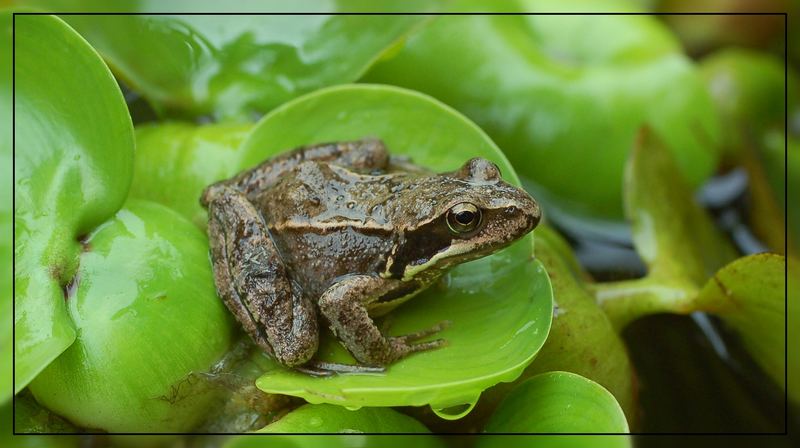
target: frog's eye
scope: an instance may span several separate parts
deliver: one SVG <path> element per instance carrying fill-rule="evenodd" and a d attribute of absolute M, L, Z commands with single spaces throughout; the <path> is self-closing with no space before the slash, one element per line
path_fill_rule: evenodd
<path fill-rule="evenodd" d="M 451 208 L 447 214 L 447 222 L 450 229 L 454 234 L 462 234 L 471 232 L 477 228 L 481 221 L 481 212 L 475 205 L 468 203 L 459 203 Z"/>

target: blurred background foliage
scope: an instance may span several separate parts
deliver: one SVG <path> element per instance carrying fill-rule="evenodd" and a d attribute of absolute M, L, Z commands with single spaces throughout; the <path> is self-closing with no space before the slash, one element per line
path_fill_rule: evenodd
<path fill-rule="evenodd" d="M 231 157 L 259 118 L 284 102 L 327 86 L 355 82 L 394 84 L 426 93 L 461 112 L 481 127 L 504 152 L 524 183 L 545 206 L 548 223 L 536 231 L 535 254 L 549 272 L 555 295 L 555 312 L 549 338 L 535 360 L 516 381 L 491 387 L 465 419 L 442 421 L 427 408 L 363 409 L 357 412 L 265 396 L 244 382 L 222 381 L 228 398 L 206 429 L 259 427 L 286 414 L 264 430 L 293 432 L 305 430 L 477 432 L 482 430 L 519 431 L 711 432 L 798 432 L 798 351 L 784 341 L 783 287 L 789 287 L 789 341 L 797 340 L 797 257 L 800 215 L 794 203 L 800 191 L 800 109 L 797 85 L 800 49 L 791 44 L 785 68 L 784 17 L 767 15 L 550 16 L 342 16 L 338 21 L 310 15 L 296 26 L 284 16 L 66 16 L 61 17 L 98 51 L 118 79 L 136 129 L 137 152 L 130 196 L 167 204 L 184 216 L 151 218 L 165 229 L 192 223 L 202 228 L 205 217 L 193 199 L 199 187 L 236 169 Z M 299 10 L 330 12 L 374 10 L 456 11 L 799 12 L 793 0 L 724 0 L 552 1 L 548 0 L 407 2 L 387 4 L 350 0 L 304 2 L 300 5 L 240 1 L 179 3 L 129 0 L 112 3 L 66 0 L 8 1 L 8 7 L 57 12 L 105 11 L 140 12 Z M 357 442 L 340 438 L 152 438 L 144 441 L 115 436 L 80 436 L 76 438 L 15 437 L 10 444 L 105 446 L 311 446 Z M 64 372 L 38 389 L 33 385 L 16 396 L 15 430 L 25 432 L 86 431 L 41 407 L 34 397 L 70 377 Z M 2 126 L 9 137 L 11 109 L 10 14 L 2 14 Z M 513 441 L 532 446 L 630 446 L 629 437 L 584 439 L 532 437 Z M 4 279 L 11 275 L 11 191 L 7 187 L 0 215 Z M 494 445 L 505 438 L 411 438 L 429 446 Z M 586 426 L 563 412 L 567 395 L 588 415 L 595 404 L 605 421 Z M 238 378 L 255 380 L 264 363 L 253 355 L 233 368 Z M 0 351 L 9 364 L 0 374 L 10 384 L 11 326 L 0 327 Z M 4 186 L 10 185 L 11 141 L 2 141 Z M 790 419 L 784 419 L 784 367 L 789 370 Z M 359 435 L 359 446 L 382 446 L 390 439 Z M 3 307 L 11 314 L 11 284 L 1 282 Z M 11 422 L 10 389 L 2 393 L 4 422 Z M 657 446 L 670 440 L 648 437 L 635 439 L 636 446 Z M 787 30 L 790 42 L 800 38 L 797 26 Z M 140 181 L 142 172 L 160 182 Z M 772 441 L 791 447 L 791 438 Z M 219 356 L 215 348 L 201 356 Z"/>

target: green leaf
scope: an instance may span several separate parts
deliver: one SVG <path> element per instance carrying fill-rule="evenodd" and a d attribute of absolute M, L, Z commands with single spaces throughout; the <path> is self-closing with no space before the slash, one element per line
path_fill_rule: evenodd
<path fill-rule="evenodd" d="M 3 136 L 0 141 L 0 315 L 11 316 L 13 311 L 12 300 L 12 218 L 12 163 L 11 118 L 12 114 L 11 87 L 12 60 L 11 55 L 12 31 L 12 14 L 7 11 L 0 11 L 0 31 L 2 38 L 0 42 L 0 129 Z M 12 389 L 7 387 L 12 381 L 12 349 L 13 329 L 11 319 L 3 319 L 0 323 L 0 379 L 0 407 L 12 396 Z"/>
<path fill-rule="evenodd" d="M 688 313 L 696 310 L 695 297 L 700 286 L 721 267 L 736 258 L 736 251 L 714 225 L 707 213 L 694 202 L 692 192 L 678 170 L 661 140 L 650 129 L 644 128 L 640 133 L 629 160 L 625 178 L 625 195 L 626 211 L 632 223 L 632 236 L 637 251 L 647 265 L 650 272 L 644 279 L 598 284 L 594 286 L 596 298 L 617 328 L 621 328 L 638 317 L 659 312 Z"/>
<path fill-rule="evenodd" d="M 559 435 L 539 435 L 526 437 L 521 435 L 515 435 L 513 438 L 515 447 L 524 448 L 584 448 L 588 447 L 595 448 L 630 448 L 633 446 L 631 437 L 626 435 L 620 435 L 616 436 L 608 435 L 573 435 L 561 434 Z M 509 438 L 505 436 L 482 435 L 476 444 L 476 448 L 502 448 L 507 447 Z"/>
<path fill-rule="evenodd" d="M 75 333 L 64 303 L 64 289 L 71 282 L 76 271 L 81 247 L 79 239 L 118 210 L 125 198 L 131 179 L 133 148 L 132 126 L 125 103 L 115 80 L 100 58 L 82 38 L 57 17 L 24 15 L 16 17 L 15 112 L 16 116 L 15 181 L 15 317 L 15 392 L 19 390 L 75 340 Z"/>
<path fill-rule="evenodd" d="M 204 230 L 208 222 L 207 211 L 200 206 L 199 199 L 204 188 L 214 182 L 232 176 L 238 172 L 236 151 L 251 129 L 253 125 L 223 124 L 219 125 L 197 126 L 187 123 L 168 123 L 138 127 L 136 131 L 137 151 L 133 181 L 129 197 L 151 200 L 171 207 Z"/>
<path fill-rule="evenodd" d="M 547 337 L 552 313 L 551 291 L 545 270 L 536 262 L 529 262 L 533 238 L 528 236 L 513 246 L 492 256 L 460 266 L 452 271 L 442 287 L 434 287 L 392 313 L 390 334 L 409 333 L 449 319 L 452 326 L 440 334 L 451 343 L 447 348 L 413 355 L 390 366 L 384 375 L 340 375 L 328 378 L 313 377 L 276 366 L 257 381 L 258 388 L 268 392 L 300 396 L 312 403 L 332 403 L 351 407 L 370 406 L 431 405 L 435 410 L 475 402 L 482 391 L 498 382 L 514 380 L 531 361 Z M 243 146 L 241 168 L 252 166 L 285 149 L 318 142 L 347 140 L 372 136 L 382 138 L 392 153 L 409 155 L 415 163 L 441 171 L 455 169 L 470 157 L 483 156 L 496 162 L 509 182 L 519 182 L 512 168 L 487 136 L 473 124 L 451 109 L 424 95 L 388 86 L 352 85 L 325 89 L 291 102 L 272 112 L 259 123 Z M 319 353 L 323 359 L 340 362 L 354 362 L 337 343 L 329 339 L 322 343 Z M 458 418 L 472 407 L 466 406 L 448 417 Z"/>
<path fill-rule="evenodd" d="M 796 258 L 792 257 L 787 257 L 787 295 L 786 299 L 787 303 L 788 320 L 787 337 L 787 341 L 796 341 L 800 339 L 800 267 Z M 788 377 L 793 379 L 788 384 L 788 395 L 795 402 L 800 402 L 800 385 L 796 379 L 800 377 L 800 351 L 792 349 L 788 351 L 787 363 L 788 361 Z"/>
<path fill-rule="evenodd" d="M 200 230 L 175 212 L 161 205 L 143 201 L 133 201 L 89 236 L 81 258 L 74 295 L 67 299 L 69 315 L 79 333 L 76 342 L 36 377 L 29 387 L 40 403 L 79 426 L 115 432 L 180 432 L 190 430 L 207 416 L 218 392 L 195 373 L 207 372 L 229 347 L 233 331 L 232 319 L 215 293 L 206 237 Z"/>
<path fill-rule="evenodd" d="M 361 432 L 372 433 L 388 432 L 393 433 L 429 433 L 426 427 L 412 418 L 388 408 L 364 408 L 352 411 L 339 406 L 324 404 L 314 405 L 306 404 L 289 413 L 277 421 L 258 431 L 264 433 L 357 433 Z"/>
<path fill-rule="evenodd" d="M 38 429 L 49 432 L 60 432 L 67 433 L 72 432 L 72 428 L 67 425 L 63 425 L 61 420 L 56 417 L 57 424 L 48 419 L 53 417 L 51 413 L 43 410 L 29 397 L 21 399 L 17 396 L 17 409 L 10 402 L 0 406 L 0 445 L 18 448 L 79 448 L 81 439 L 79 437 L 59 436 L 31 435 L 17 436 L 13 435 L 13 431 L 20 432 L 34 432 Z M 26 423 L 32 417 L 39 421 L 29 421 L 35 425 L 42 425 L 37 427 L 22 427 L 18 421 L 22 420 Z"/>
<path fill-rule="evenodd" d="M 739 335 L 744 346 L 753 358 L 775 382 L 785 389 L 786 347 L 785 321 L 786 315 L 785 275 L 787 267 L 785 257 L 779 255 L 764 253 L 741 258 L 724 267 L 709 280 L 700 292 L 697 299 L 699 309 L 714 314 L 720 318 Z M 800 368 L 797 355 L 790 357 L 791 362 L 790 371 L 797 372 Z M 790 307 L 789 322 L 798 321 L 798 307 Z M 791 398 L 796 401 L 800 401 L 798 389 L 790 389 Z M 795 265 L 788 275 L 800 275 Z M 797 301 L 798 297 L 795 293 L 787 298 L 792 301 Z"/>
<path fill-rule="evenodd" d="M 483 128 L 499 144 L 521 176 L 529 181 L 551 217 L 565 214 L 600 220 L 621 221 L 623 213 L 622 199 L 622 178 L 626 159 L 639 127 L 646 121 L 663 137 L 686 179 L 695 187 L 712 173 L 718 157 L 719 124 L 711 99 L 689 59 L 681 53 L 680 46 L 656 18 L 643 16 L 492 16 L 442 16 L 410 37 L 400 53 L 375 65 L 363 80 L 399 85 L 430 94 L 461 111 Z M 517 2 L 517 8 L 531 11 L 610 8 L 617 11 L 620 2 L 537 1 Z M 491 10 L 492 2 L 476 2 Z"/>
<path fill-rule="evenodd" d="M 13 409 L 13 428 L 15 432 L 25 434 L 60 433 L 77 433 L 78 429 L 60 417 L 39 405 L 28 391 L 26 390 L 14 396 Z M 16 444 L 11 444 L 10 446 L 16 446 Z"/>
<path fill-rule="evenodd" d="M 142 93 L 156 108 L 172 115 L 196 116 L 212 114 L 218 117 L 249 118 L 252 114 L 264 113 L 286 101 L 325 86 L 355 81 L 384 53 L 424 20 L 424 16 L 403 16 L 317 15 L 289 16 L 284 15 L 216 16 L 211 15 L 109 16 L 72 15 L 63 17 L 92 43 L 121 77 L 135 90 Z M 334 9 L 348 9 L 348 1 L 339 1 Z"/>
<path fill-rule="evenodd" d="M 566 372 L 549 372 L 534 377 L 520 384 L 502 403 L 485 427 L 484 432 L 491 433 L 504 432 L 549 433 L 628 433 L 628 425 L 622 410 L 611 394 L 601 386 L 594 382 L 575 374 Z"/>
<path fill-rule="evenodd" d="M 796 206 L 785 209 L 787 181 L 789 190 L 796 192 L 800 186 L 800 181 L 796 175 L 800 166 L 800 135 L 790 127 L 788 134 L 784 128 L 784 120 L 787 113 L 784 102 L 784 95 L 788 94 L 789 120 L 800 113 L 800 91 L 795 87 L 800 79 L 790 66 L 785 74 L 783 61 L 772 55 L 745 49 L 726 49 L 703 59 L 699 67 L 723 119 L 726 156 L 729 165 L 740 165 L 747 171 L 750 206 L 749 220 L 754 233 L 774 251 L 783 253 L 786 242 L 784 232 L 776 230 L 783 228 L 785 216 L 789 214 L 790 247 L 797 251 L 797 240 L 800 236 L 800 212 Z M 786 148 L 788 137 L 788 152 Z"/>
<path fill-rule="evenodd" d="M 714 224 L 707 212 L 700 208 L 694 200 L 692 191 L 678 169 L 660 136 L 645 127 L 640 133 L 631 155 L 625 179 L 626 188 L 625 192 L 626 212 L 632 223 L 632 235 L 637 251 L 648 266 L 652 276 L 684 276 L 700 284 L 722 266 L 736 257 L 735 249 Z"/>
<path fill-rule="evenodd" d="M 572 372 L 598 383 L 613 393 L 628 417 L 632 419 L 637 413 L 635 397 L 634 372 L 624 344 L 608 318 L 595 301 L 582 278 L 583 272 L 572 270 L 577 263 L 566 242 L 549 226 L 541 226 L 537 230 L 536 258 L 542 262 L 550 277 L 554 293 L 555 313 L 549 337 L 534 361 L 525 372 L 526 376 L 557 370 Z"/>

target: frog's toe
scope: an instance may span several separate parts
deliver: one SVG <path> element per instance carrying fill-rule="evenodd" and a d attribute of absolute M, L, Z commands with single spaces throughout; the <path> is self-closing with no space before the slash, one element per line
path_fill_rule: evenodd
<path fill-rule="evenodd" d="M 381 373 L 385 373 L 385 368 L 378 366 L 369 366 L 333 363 L 321 361 L 313 360 L 301 366 L 295 367 L 295 370 L 314 376 L 330 376 L 334 374 L 360 374 Z"/>
<path fill-rule="evenodd" d="M 419 340 L 423 338 L 440 332 L 449 327 L 453 322 L 446 320 L 442 321 L 431 327 L 420 331 L 408 334 L 394 338 L 394 339 L 399 340 L 405 343 L 412 342 Z"/>

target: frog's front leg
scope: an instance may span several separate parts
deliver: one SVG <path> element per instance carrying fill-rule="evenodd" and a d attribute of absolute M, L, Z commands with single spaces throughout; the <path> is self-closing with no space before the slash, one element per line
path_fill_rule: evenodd
<path fill-rule="evenodd" d="M 315 308 L 289 276 L 269 235 L 267 227 L 261 216 L 240 192 L 225 186 L 214 197 L 209 206 L 209 236 L 215 281 L 218 293 L 245 330 L 258 345 L 276 357 L 279 362 L 290 367 L 305 363 L 315 354 L 318 344 L 318 329 Z"/>
<path fill-rule="evenodd" d="M 442 330 L 446 324 L 441 323 L 429 329 L 403 336 L 393 337 L 384 337 L 367 312 L 368 305 L 384 297 L 399 297 L 406 293 L 410 294 L 418 289 L 412 282 L 362 275 L 354 275 L 343 278 L 324 292 L 318 303 L 321 312 L 329 321 L 333 332 L 342 342 L 351 354 L 362 364 L 372 366 L 384 366 L 415 352 L 438 348 L 446 345 L 446 341 L 442 339 L 416 344 L 412 342 Z"/>

